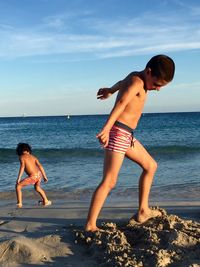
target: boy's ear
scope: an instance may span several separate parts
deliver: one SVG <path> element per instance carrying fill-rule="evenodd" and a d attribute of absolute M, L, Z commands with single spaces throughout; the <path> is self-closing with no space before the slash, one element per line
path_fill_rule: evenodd
<path fill-rule="evenodd" d="M 151 74 L 151 68 L 148 67 L 147 69 L 147 73 L 148 75 Z"/>

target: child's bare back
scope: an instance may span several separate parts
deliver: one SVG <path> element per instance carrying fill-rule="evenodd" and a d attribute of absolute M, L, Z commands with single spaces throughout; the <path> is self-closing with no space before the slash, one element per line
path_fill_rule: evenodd
<path fill-rule="evenodd" d="M 36 174 L 39 170 L 39 164 L 40 164 L 37 158 L 34 156 L 30 154 L 27 153 L 20 156 L 20 161 L 23 165 L 24 163 L 24 169 L 27 175 L 31 176 L 32 175 Z"/>

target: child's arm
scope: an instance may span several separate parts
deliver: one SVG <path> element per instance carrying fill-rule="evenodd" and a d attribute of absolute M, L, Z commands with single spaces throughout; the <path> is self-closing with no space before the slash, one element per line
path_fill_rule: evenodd
<path fill-rule="evenodd" d="M 98 92 L 97 93 L 97 99 L 101 99 L 102 100 L 106 99 L 116 92 L 116 91 L 120 90 L 120 89 L 122 86 L 122 81 L 117 82 L 116 84 L 109 88 L 100 88 Z"/>
<path fill-rule="evenodd" d="M 124 91 L 120 98 L 116 103 L 112 111 L 111 112 L 109 117 L 106 123 L 100 133 L 96 136 L 105 148 L 108 144 L 109 138 L 109 134 L 110 130 L 114 124 L 115 122 L 122 113 L 127 105 L 133 98 L 138 92 L 139 87 L 141 86 L 140 81 L 133 79 L 133 83 Z"/>
<path fill-rule="evenodd" d="M 36 159 L 36 163 L 43 176 L 44 181 L 47 182 L 48 182 L 48 179 L 45 172 L 43 167 L 39 161 L 40 160 Z"/>
<path fill-rule="evenodd" d="M 130 73 L 125 79 L 118 82 L 111 87 L 109 88 L 100 88 L 98 92 L 97 93 L 97 99 L 101 99 L 101 100 L 105 99 L 109 97 L 117 91 L 122 90 L 120 89 L 125 89 L 129 84 L 131 79 L 132 73 Z"/>
<path fill-rule="evenodd" d="M 24 171 L 25 167 L 25 163 L 23 159 L 22 158 L 18 159 L 20 160 L 20 166 L 18 176 L 16 183 L 17 184 L 19 184 L 20 181 Z"/>

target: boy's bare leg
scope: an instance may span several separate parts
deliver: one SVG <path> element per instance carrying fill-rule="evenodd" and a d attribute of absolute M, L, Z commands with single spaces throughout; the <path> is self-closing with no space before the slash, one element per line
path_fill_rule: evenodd
<path fill-rule="evenodd" d="M 118 174 L 122 164 L 124 157 L 124 155 L 120 153 L 113 152 L 108 150 L 105 150 L 104 162 L 104 166 L 103 177 L 102 181 L 97 188 L 93 194 L 87 219 L 85 230 L 88 231 L 95 231 L 99 229 L 96 225 L 97 218 L 108 194 L 115 185 L 117 180 Z"/>
<path fill-rule="evenodd" d="M 130 159 L 138 164 L 142 167 L 143 171 L 140 177 L 139 184 L 139 205 L 138 218 L 137 218 L 139 222 L 143 222 L 149 219 L 150 218 L 159 216 L 162 214 L 157 210 L 151 210 L 149 207 L 149 195 L 154 176 L 155 173 L 157 168 L 157 164 L 155 161 L 146 150 L 140 143 L 141 142 L 137 141 L 134 143 L 134 147 L 128 149 L 126 153 L 126 156 Z"/>
<path fill-rule="evenodd" d="M 36 183 L 34 186 L 35 189 L 37 193 L 38 192 L 42 198 L 44 205 L 48 204 L 49 201 L 46 195 L 46 194 L 42 188 L 41 188 L 39 183 Z"/>
<path fill-rule="evenodd" d="M 21 190 L 23 186 L 20 184 L 16 184 L 16 191 L 17 201 L 17 205 L 20 209 L 22 206 L 22 191 Z"/>

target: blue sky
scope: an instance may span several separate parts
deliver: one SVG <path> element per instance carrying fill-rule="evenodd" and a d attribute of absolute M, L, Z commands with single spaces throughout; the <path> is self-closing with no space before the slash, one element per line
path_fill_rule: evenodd
<path fill-rule="evenodd" d="M 176 74 L 173 82 L 158 92 L 150 92 L 144 112 L 200 111 L 200 77 L 199 73 L 200 67 L 200 1 L 174 0 L 100 0 L 0 0 L 0 112 L 0 116 L 43 115 L 88 114 L 101 114 L 109 113 L 115 100 L 115 96 L 105 101 L 96 100 L 96 93 L 99 88 L 105 86 L 111 86 L 134 70 L 143 70 L 147 62 L 152 56 L 162 53 L 171 56 L 176 64 Z"/>

